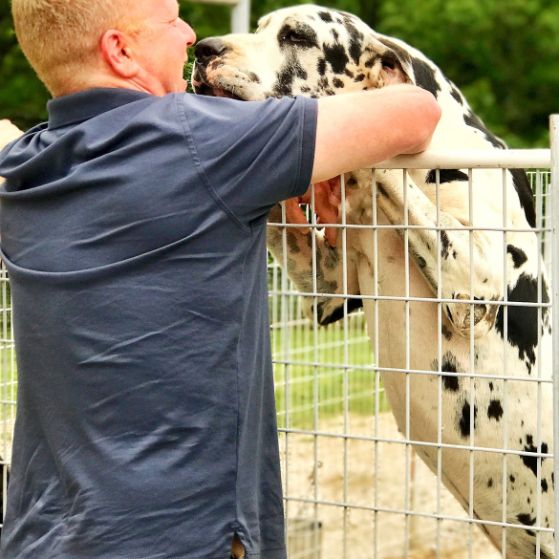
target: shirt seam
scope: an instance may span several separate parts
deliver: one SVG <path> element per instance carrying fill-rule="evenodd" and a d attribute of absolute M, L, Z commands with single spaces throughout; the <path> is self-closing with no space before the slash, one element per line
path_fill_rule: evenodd
<path fill-rule="evenodd" d="M 310 185 L 305 185 L 305 190 L 301 192 L 296 188 L 298 184 L 298 180 L 301 176 L 303 171 L 303 165 L 304 155 L 306 155 L 304 144 L 306 137 L 306 133 L 309 116 L 309 111 L 311 111 L 311 105 L 306 103 L 303 99 L 302 115 L 299 126 L 298 155 L 297 174 L 294 176 L 292 186 L 290 190 L 292 196 L 302 195 Z M 309 184 L 312 178 L 312 169 L 314 165 L 316 138 L 316 123 L 315 121 L 314 130 L 314 135 L 311 135 L 312 146 L 310 147 L 313 158 L 311 169 L 311 175 L 309 178 Z M 312 114 L 317 116 L 317 110 L 313 110 Z"/>
<path fill-rule="evenodd" d="M 174 101 L 178 115 L 182 125 L 182 130 L 188 147 L 196 168 L 197 173 L 201 181 L 217 204 L 222 208 L 232 221 L 246 233 L 250 233 L 251 230 L 249 226 L 243 223 L 230 207 L 226 203 L 216 191 L 211 184 L 202 166 L 198 151 L 196 147 L 186 111 L 183 106 L 179 103 L 180 96 L 176 94 Z"/>
<path fill-rule="evenodd" d="M 244 532 L 244 528 L 239 521 L 238 485 L 239 481 L 239 441 L 240 419 L 240 392 L 239 388 L 240 370 L 240 352 L 244 323 L 246 319 L 246 312 L 247 298 L 246 294 L 242 299 L 242 322 L 239 327 L 236 351 L 236 402 L 237 406 L 236 415 L 236 430 L 235 459 L 235 486 L 234 490 L 235 508 L 235 522 L 234 531 L 237 532 L 241 527 Z M 244 285 L 244 281 L 246 274 L 247 260 L 249 252 L 245 247 L 243 262 L 241 277 L 241 285 Z M 252 229 L 250 235 L 252 236 Z"/>

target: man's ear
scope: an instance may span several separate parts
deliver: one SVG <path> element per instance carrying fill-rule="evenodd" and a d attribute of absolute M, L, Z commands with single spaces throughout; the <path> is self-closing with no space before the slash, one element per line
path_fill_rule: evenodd
<path fill-rule="evenodd" d="M 134 57 L 132 48 L 129 37 L 121 31 L 114 29 L 108 29 L 102 36 L 100 42 L 100 48 L 104 60 L 114 73 L 123 78 L 130 78 L 134 76 L 138 73 L 139 67 Z"/>

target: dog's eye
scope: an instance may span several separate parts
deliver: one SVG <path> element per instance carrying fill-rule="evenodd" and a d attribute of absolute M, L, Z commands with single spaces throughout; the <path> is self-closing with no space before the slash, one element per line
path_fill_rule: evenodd
<path fill-rule="evenodd" d="M 292 29 L 283 33 L 280 38 L 283 42 L 300 43 L 307 42 L 307 38 L 302 34 Z"/>
<path fill-rule="evenodd" d="M 306 48 L 317 47 L 317 40 L 316 33 L 309 27 L 307 30 L 305 25 L 301 28 L 293 28 L 285 24 L 280 30 L 278 34 L 278 39 L 280 46 L 293 45 Z"/>

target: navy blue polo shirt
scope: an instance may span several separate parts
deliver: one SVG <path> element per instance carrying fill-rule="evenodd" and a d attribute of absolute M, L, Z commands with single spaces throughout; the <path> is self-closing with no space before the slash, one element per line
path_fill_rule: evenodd
<path fill-rule="evenodd" d="M 246 102 L 178 94 L 159 97 L 124 89 L 94 89 L 49 101 L 49 122 L 35 127 L 0 153 L 0 175 L 7 179 L 0 191 L 1 249 L 11 277 L 19 383 L 13 458 L 1 552 L 2 559 L 227 559 L 233 534 L 237 531 L 251 559 L 285 559 L 283 515 L 267 312 L 265 224 L 268 211 L 279 200 L 304 193 L 310 181 L 316 129 L 316 101 L 304 98 Z"/>

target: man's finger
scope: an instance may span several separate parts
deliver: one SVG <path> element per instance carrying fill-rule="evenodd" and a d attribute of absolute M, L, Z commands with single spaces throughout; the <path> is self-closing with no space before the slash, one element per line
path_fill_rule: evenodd
<path fill-rule="evenodd" d="M 299 198 L 292 198 L 285 201 L 286 216 L 286 220 L 288 223 L 292 223 L 300 225 L 308 225 L 308 221 L 304 213 L 299 205 Z M 293 229 L 297 232 L 304 234 L 309 233 L 309 227 L 294 227 Z"/>

